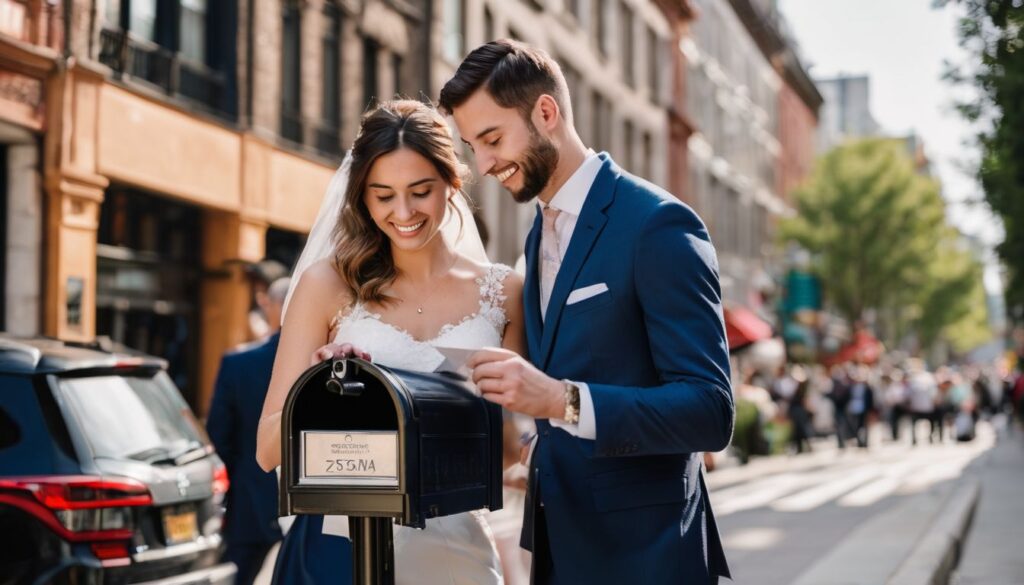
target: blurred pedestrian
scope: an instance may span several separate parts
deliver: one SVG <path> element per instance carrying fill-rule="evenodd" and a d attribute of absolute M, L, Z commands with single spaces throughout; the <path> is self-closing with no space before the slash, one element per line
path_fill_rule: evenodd
<path fill-rule="evenodd" d="M 268 552 L 282 537 L 277 518 L 278 491 L 276 474 L 264 472 L 257 464 L 255 457 L 257 427 L 270 379 L 278 344 L 281 309 L 289 286 L 289 278 L 279 278 L 264 291 L 257 292 L 257 302 L 260 310 L 272 328 L 267 338 L 224 356 L 219 369 L 207 424 L 208 433 L 228 472 L 230 483 L 226 498 L 226 512 L 224 536 L 226 542 L 225 559 L 238 567 L 235 583 L 239 585 L 251 584 L 260 570 Z"/>
<path fill-rule="evenodd" d="M 246 265 L 246 274 L 249 279 L 251 294 L 251 303 L 248 315 L 249 335 L 249 340 L 257 340 L 262 339 L 276 332 L 280 327 L 280 323 L 270 320 L 262 309 L 261 298 L 265 296 L 272 283 L 288 275 L 288 270 L 282 263 L 275 260 L 265 258 L 258 262 Z"/>
<path fill-rule="evenodd" d="M 937 419 L 935 415 L 938 390 L 934 376 L 923 368 L 919 362 L 913 362 L 910 369 L 910 375 L 908 384 L 909 404 L 912 426 L 911 430 L 912 444 L 917 445 L 917 426 L 920 421 L 927 420 L 929 424 L 929 443 L 933 442 L 936 429 Z"/>
<path fill-rule="evenodd" d="M 899 441 L 901 421 L 906 416 L 909 396 L 902 370 L 895 368 L 882 376 L 881 384 L 882 400 L 885 411 L 885 418 L 890 426 L 892 441 Z"/>
<path fill-rule="evenodd" d="M 859 448 L 868 448 L 868 418 L 874 407 L 874 390 L 869 383 L 869 372 L 867 366 L 860 365 L 852 368 L 850 377 L 849 396 L 846 411 L 852 436 L 856 439 Z"/>
<path fill-rule="evenodd" d="M 850 398 L 850 386 L 846 368 L 842 365 L 837 365 L 832 367 L 831 378 L 831 388 L 827 396 L 833 405 L 834 427 L 839 449 L 844 449 L 847 438 L 854 434 L 850 428 L 847 410 Z"/>
<path fill-rule="evenodd" d="M 797 453 L 809 452 L 812 450 L 809 440 L 814 434 L 812 423 L 812 415 L 809 405 L 809 394 L 810 384 L 807 376 L 803 368 L 795 365 L 791 370 L 789 376 L 796 384 L 789 402 L 788 414 L 792 427 L 791 438 Z"/>

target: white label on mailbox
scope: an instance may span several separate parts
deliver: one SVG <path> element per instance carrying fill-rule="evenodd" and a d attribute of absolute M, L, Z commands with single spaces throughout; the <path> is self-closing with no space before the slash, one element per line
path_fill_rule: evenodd
<path fill-rule="evenodd" d="M 353 485 L 398 486 L 398 434 L 394 431 L 302 431 L 302 458 L 303 468 L 299 483 L 322 483 L 334 485 Z"/>

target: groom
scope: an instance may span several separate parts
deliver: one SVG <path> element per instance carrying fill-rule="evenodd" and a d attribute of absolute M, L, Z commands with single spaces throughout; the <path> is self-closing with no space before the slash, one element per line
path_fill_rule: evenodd
<path fill-rule="evenodd" d="M 729 573 L 700 468 L 701 451 L 720 451 L 730 442 L 734 411 L 715 251 L 702 221 L 673 195 L 619 168 L 607 153 L 596 154 L 585 146 L 575 131 L 567 86 L 559 66 L 545 52 L 515 41 L 501 40 L 485 44 L 469 54 L 440 94 L 439 108 L 452 115 L 463 140 L 473 149 L 479 173 L 496 177 L 519 203 L 538 199 L 538 215 L 527 238 L 524 301 L 529 360 L 500 349 L 481 350 L 470 359 L 475 381 L 487 399 L 537 419 L 538 437 L 531 456 L 530 486 L 522 542 L 534 552 L 533 581 L 542 584 L 713 583 Z"/>

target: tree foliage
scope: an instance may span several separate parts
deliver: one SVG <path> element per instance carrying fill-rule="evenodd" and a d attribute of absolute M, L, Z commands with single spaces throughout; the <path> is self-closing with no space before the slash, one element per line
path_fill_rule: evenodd
<path fill-rule="evenodd" d="M 977 89 L 978 99 L 959 105 L 959 111 L 979 128 L 977 140 L 982 152 L 977 172 L 987 204 L 1002 219 L 1006 238 L 996 249 L 1007 270 L 1006 297 L 1010 314 L 1016 321 L 1024 321 L 1024 3 L 1019 0 L 958 0 L 966 12 L 959 25 L 960 44 L 973 56 L 970 66 L 950 69 L 947 77 L 954 82 L 971 84 Z M 944 5 L 948 0 L 936 0 L 936 5 Z"/>
<path fill-rule="evenodd" d="M 962 319 L 975 319 L 970 306 L 981 285 L 981 267 L 966 248 L 958 233 L 946 223 L 945 206 L 937 182 L 916 172 L 902 140 L 877 138 L 847 143 L 832 150 L 819 161 L 810 179 L 794 192 L 798 215 L 782 223 L 781 236 L 806 248 L 814 256 L 813 270 L 822 281 L 827 301 L 852 325 L 864 318 L 869 310 L 878 315 L 879 329 L 887 332 L 891 344 L 913 329 L 925 347 L 944 336 Z M 960 331 L 974 331 L 978 328 L 959 324 Z"/>

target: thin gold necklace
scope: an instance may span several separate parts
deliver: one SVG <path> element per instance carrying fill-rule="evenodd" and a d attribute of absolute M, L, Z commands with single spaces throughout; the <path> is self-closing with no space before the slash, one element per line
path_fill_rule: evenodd
<path fill-rule="evenodd" d="M 419 315 L 423 315 L 423 305 L 428 301 L 439 286 L 443 279 L 456 263 L 458 258 L 458 254 L 453 254 L 453 259 L 451 263 L 433 285 L 427 295 L 421 297 L 416 310 Z"/>

